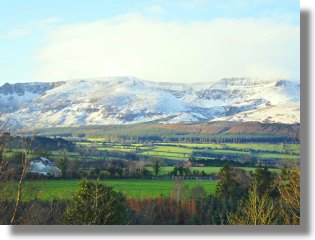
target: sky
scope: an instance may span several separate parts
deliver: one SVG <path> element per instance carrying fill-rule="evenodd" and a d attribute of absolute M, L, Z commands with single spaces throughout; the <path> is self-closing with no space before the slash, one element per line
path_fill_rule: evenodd
<path fill-rule="evenodd" d="M 188 83 L 217 81 L 222 78 L 233 77 L 250 77 L 259 79 L 284 78 L 299 81 L 300 61 L 300 12 L 298 0 L 140 0 L 30 0 L 26 1 L 16 0 L 0 0 L 0 84 L 22 82 L 47 81 L 114 76 L 133 76 L 152 81 L 184 82 Z"/>

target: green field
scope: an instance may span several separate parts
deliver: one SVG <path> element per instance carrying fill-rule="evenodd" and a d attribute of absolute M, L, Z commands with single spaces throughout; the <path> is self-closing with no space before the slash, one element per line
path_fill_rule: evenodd
<path fill-rule="evenodd" d="M 239 158 L 246 157 L 246 159 L 253 158 L 265 160 L 286 160 L 290 159 L 299 160 L 300 150 L 300 144 L 266 143 L 199 143 L 165 143 L 159 142 L 151 144 L 143 144 L 139 143 L 135 144 L 128 144 L 103 142 L 99 139 L 94 140 L 90 138 L 88 142 L 77 142 L 80 146 L 84 146 L 90 148 L 94 148 L 101 151 L 113 151 L 127 153 L 134 153 L 140 156 L 145 156 L 163 159 L 177 160 L 184 161 L 188 161 L 191 156 L 195 156 L 196 159 L 224 158 L 226 156 L 233 156 Z M 199 153 L 207 154 L 209 157 L 196 156 Z"/>
<path fill-rule="evenodd" d="M 158 143 L 158 145 L 164 145 L 167 151 L 167 147 L 172 148 L 177 147 L 180 149 L 186 148 L 190 149 L 203 150 L 218 150 L 216 151 L 222 150 L 226 151 L 229 150 L 243 152 L 257 151 L 266 152 L 279 153 L 286 154 L 286 153 L 298 155 L 300 154 L 300 145 L 298 144 L 285 144 L 279 143 L 275 144 L 269 143 L 248 143 L 244 144 L 240 143 L 224 143 L 220 144 L 214 143 Z"/>
<path fill-rule="evenodd" d="M 222 167 L 211 167 L 205 166 L 207 167 L 191 167 L 189 168 L 192 173 L 195 170 L 200 172 L 200 174 L 203 170 L 206 174 L 218 174 Z M 170 175 L 170 172 L 172 172 L 174 168 L 175 167 L 170 166 L 160 167 L 159 177 L 160 176 Z M 255 169 L 257 168 L 251 167 L 236 167 L 236 168 L 245 170 L 247 172 L 255 172 Z M 268 170 L 274 173 L 281 173 L 281 169 L 277 168 L 269 168 Z M 151 167 L 146 167 L 148 171 L 149 170 L 153 175 L 153 168 Z"/>
<path fill-rule="evenodd" d="M 139 199 L 147 197 L 169 196 L 173 187 L 174 181 L 170 180 L 138 180 L 132 179 L 126 180 L 122 180 L 101 180 L 101 183 L 113 187 L 117 191 L 122 192 L 128 198 L 135 198 Z M 27 200 L 37 198 L 42 200 L 63 199 L 70 199 L 75 192 L 79 184 L 80 180 L 36 180 L 32 181 L 28 181 L 25 185 L 24 200 Z M 216 186 L 216 181 L 196 180 L 184 180 L 183 184 L 187 184 L 190 189 L 194 186 L 202 186 L 208 194 L 214 194 Z M 8 188 L 6 192 L 9 194 L 9 198 L 16 196 Z M 16 183 L 12 187 L 11 185 L 11 189 L 16 188 Z"/>
<path fill-rule="evenodd" d="M 21 148 L 11 148 L 10 151 L 5 152 L 5 157 L 10 158 L 15 157 L 17 153 L 22 152 L 26 151 L 25 150 Z M 63 155 L 65 153 L 62 151 L 47 151 L 49 154 L 48 158 L 56 159 L 57 158 Z M 76 152 L 66 152 L 67 157 L 70 159 L 78 159 L 79 156 L 80 158 L 80 153 Z M 29 154 L 28 152 L 28 157 L 29 159 L 38 158 L 39 156 L 39 154 L 33 151 L 32 150 Z"/>
<path fill-rule="evenodd" d="M 67 157 L 70 161 L 74 160 L 87 161 L 110 160 L 148 160 L 149 166 L 152 160 L 157 159 L 161 160 L 184 161 L 199 161 L 208 161 L 206 165 L 221 166 L 219 160 L 238 161 L 244 163 L 248 163 L 251 161 L 262 162 L 264 165 L 267 161 L 271 167 L 279 167 L 287 161 L 294 160 L 298 162 L 300 159 L 300 144 L 268 143 L 169 143 L 171 142 L 164 143 L 160 142 L 152 143 L 128 143 L 106 142 L 101 139 L 90 139 L 83 141 L 83 140 L 75 142 L 78 148 L 73 152 L 66 152 Z M 13 148 L 5 153 L 6 157 L 11 159 L 18 164 L 18 158 L 17 153 L 23 149 Z M 64 153 L 61 151 L 49 151 L 48 158 L 57 162 Z M 197 169 L 208 174 L 216 173 L 218 170 L 214 168 Z M 28 158 L 31 160 L 39 157 L 38 153 L 29 153 Z M 162 170 L 160 174 L 168 175 L 170 171 Z M 211 164 L 212 159 L 217 162 Z M 114 154 L 120 153 L 119 156 Z"/>

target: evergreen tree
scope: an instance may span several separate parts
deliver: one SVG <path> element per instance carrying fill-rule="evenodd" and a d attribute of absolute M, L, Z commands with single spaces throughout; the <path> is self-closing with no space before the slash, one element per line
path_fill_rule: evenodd
<path fill-rule="evenodd" d="M 273 181 L 274 179 L 272 174 L 268 169 L 266 166 L 258 165 L 260 166 L 256 168 L 255 173 L 255 179 L 257 186 L 257 190 L 260 195 L 261 195 L 267 192 L 270 193 L 273 189 Z"/>
<path fill-rule="evenodd" d="M 98 180 L 96 183 L 90 181 L 82 180 L 80 184 L 78 189 L 65 213 L 65 224 L 82 225 L 103 225 L 124 224 L 126 217 L 126 209 L 124 197 L 121 193 L 115 191 L 110 187 L 100 184 Z"/>
<path fill-rule="evenodd" d="M 235 179 L 235 173 L 233 168 L 227 163 L 225 163 L 221 169 L 218 175 L 219 179 L 217 183 L 216 193 L 218 196 L 227 200 L 231 197 L 233 192 L 237 187 L 238 185 Z"/>
<path fill-rule="evenodd" d="M 64 152 L 61 156 L 60 154 L 60 157 L 57 163 L 57 165 L 60 169 L 62 173 L 62 177 L 64 177 L 64 179 L 67 175 L 68 168 L 68 164 L 69 162 L 67 157 L 65 153 Z"/>
<path fill-rule="evenodd" d="M 161 166 L 160 165 L 160 161 L 159 160 L 155 160 L 152 167 L 153 167 L 153 169 L 155 176 L 159 176 L 158 175 L 160 171 Z"/>

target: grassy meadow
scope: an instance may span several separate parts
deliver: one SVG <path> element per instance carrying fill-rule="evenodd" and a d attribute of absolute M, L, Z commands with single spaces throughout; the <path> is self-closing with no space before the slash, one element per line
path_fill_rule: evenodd
<path fill-rule="evenodd" d="M 102 151 L 122 152 L 127 153 L 133 153 L 140 156 L 146 156 L 172 160 L 188 161 L 193 156 L 197 159 L 223 158 L 226 156 L 241 158 L 245 157 L 248 158 L 254 158 L 264 160 L 299 160 L 300 154 L 300 144 L 268 143 L 221 143 L 223 144 L 215 143 L 164 143 L 142 144 L 126 144 L 105 142 L 101 139 L 89 139 L 83 142 L 81 141 L 76 142 L 78 145 L 89 148 L 93 148 Z M 198 156 L 201 154 L 208 156 L 206 157 Z"/>
<path fill-rule="evenodd" d="M 300 148 L 300 144 L 266 143 L 174 143 L 166 142 L 144 143 L 129 143 L 107 142 L 103 139 L 99 138 L 75 140 L 77 150 L 73 152 L 67 152 L 67 157 L 70 162 L 74 160 L 88 161 L 93 161 L 104 160 L 109 161 L 114 158 L 108 153 L 119 153 L 123 160 L 128 160 L 128 154 L 132 154 L 140 158 L 148 157 L 145 167 L 150 174 L 154 176 L 151 160 L 154 159 L 178 161 L 189 161 L 202 160 L 223 159 L 227 156 L 237 157 L 239 159 L 249 159 L 253 158 L 277 162 L 289 160 L 299 160 Z M 169 196 L 175 181 L 170 180 L 154 179 L 149 180 L 141 179 L 107 179 L 100 182 L 113 187 L 116 190 L 125 194 L 127 198 L 138 198 L 140 199 L 148 197 Z M 79 180 L 73 179 L 62 180 L 54 179 L 49 179 L 45 180 L 35 180 L 26 182 L 24 199 L 31 199 L 38 198 L 42 200 L 63 199 L 67 199 L 71 198 L 79 183 Z M 215 193 L 216 181 L 198 180 L 185 180 L 184 183 L 188 185 L 190 189 L 194 186 L 201 186 L 210 194 Z M 191 166 L 189 172 L 199 172 L 199 174 L 214 175 L 218 174 L 222 166 L 207 166 L 201 167 Z M 175 166 L 161 165 L 158 175 L 159 177 L 170 176 Z M 57 160 L 61 155 L 61 151 L 50 151 L 48 157 L 53 160 Z M 14 157 L 14 154 L 23 151 L 17 148 L 13 148 L 6 152 L 6 157 Z M 238 167 L 249 173 L 255 172 L 255 166 L 251 167 Z M 281 171 L 280 167 L 269 168 L 271 172 L 280 173 Z M 33 152 L 30 154 L 29 158 L 37 158 L 39 153 Z"/>
<path fill-rule="evenodd" d="M 136 199 L 151 198 L 155 198 L 160 196 L 169 197 L 175 181 L 169 180 L 151 180 L 119 179 L 115 180 L 111 179 L 109 180 L 101 180 L 100 183 L 113 187 L 114 190 L 121 192 L 128 198 Z M 76 190 L 79 185 L 80 180 L 35 180 L 31 181 L 26 181 L 24 191 L 23 200 L 38 199 L 46 201 L 50 201 L 54 199 L 60 199 L 62 200 L 71 199 Z M 216 181 L 196 180 L 184 180 L 182 184 L 188 186 L 190 190 L 195 186 L 201 186 L 209 194 L 214 194 L 216 187 Z M 10 183 L 13 185 L 8 185 L 7 190 L 9 200 L 12 196 L 16 196 L 13 189 L 16 189 L 16 183 Z"/>

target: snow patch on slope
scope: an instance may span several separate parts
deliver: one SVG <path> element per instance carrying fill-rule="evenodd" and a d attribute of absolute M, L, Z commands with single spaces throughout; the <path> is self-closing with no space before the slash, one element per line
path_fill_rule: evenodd
<path fill-rule="evenodd" d="M 231 116 L 215 119 L 211 121 L 239 121 L 243 122 L 250 121 L 254 121 L 270 123 L 280 123 L 293 124 L 300 123 L 300 106 L 295 104 L 283 104 L 276 106 L 268 106 L 248 111 L 242 112 Z"/>
<path fill-rule="evenodd" d="M 151 121 L 159 121 L 165 123 L 185 122 L 215 120 L 272 122 L 295 123 L 300 121 L 299 113 L 300 85 L 295 82 L 284 80 L 259 81 L 243 78 L 223 79 L 214 83 L 187 84 L 169 83 L 159 83 L 142 80 L 134 77 L 113 77 L 108 78 L 83 79 L 54 83 L 31 83 L 10 85 L 6 84 L 0 88 L 0 113 L 14 120 L 17 126 L 36 127 L 69 126 L 119 124 L 127 124 Z"/>

